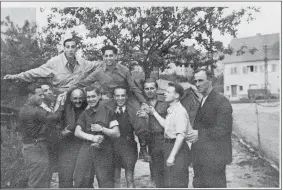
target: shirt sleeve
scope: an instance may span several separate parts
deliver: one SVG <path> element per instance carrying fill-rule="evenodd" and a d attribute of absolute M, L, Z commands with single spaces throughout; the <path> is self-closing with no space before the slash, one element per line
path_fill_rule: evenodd
<path fill-rule="evenodd" d="M 85 68 L 85 72 L 89 72 L 89 71 L 93 70 L 93 71 L 102 65 L 102 61 L 90 61 L 84 60 L 86 67 Z"/>
<path fill-rule="evenodd" d="M 86 129 L 86 125 L 85 116 L 85 112 L 81 113 L 83 114 L 79 114 L 81 115 L 79 116 L 77 121 L 77 125 L 81 126 L 82 129 L 85 133 Z"/>
<path fill-rule="evenodd" d="M 131 76 L 130 72 L 129 70 L 126 74 L 127 82 L 129 86 L 131 91 L 133 92 L 140 103 L 146 103 L 146 101 L 143 95 L 142 94 L 141 90 L 136 86 L 132 78 L 132 74 Z"/>
<path fill-rule="evenodd" d="M 48 62 L 44 64 L 37 68 L 33 69 L 17 74 L 16 77 L 23 80 L 27 82 L 33 82 L 35 78 L 44 77 L 42 78 L 52 77 L 54 76 L 53 71 L 53 65 L 51 60 L 48 61 Z"/>
<path fill-rule="evenodd" d="M 188 128 L 190 124 L 189 117 L 186 111 L 184 110 L 178 110 L 180 111 L 176 112 L 176 120 L 175 118 L 174 123 L 176 127 L 176 135 L 180 134 L 185 137 L 188 132 Z"/>
<path fill-rule="evenodd" d="M 89 86 L 93 84 L 97 81 L 98 81 L 99 76 L 101 71 L 99 70 L 101 69 L 99 69 L 94 71 L 84 80 L 74 84 L 73 87 L 69 88 L 71 89 L 76 88 L 81 88 Z"/>

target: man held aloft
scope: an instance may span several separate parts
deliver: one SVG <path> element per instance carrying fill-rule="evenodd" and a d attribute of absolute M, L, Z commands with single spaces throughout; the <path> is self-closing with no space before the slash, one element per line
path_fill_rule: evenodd
<path fill-rule="evenodd" d="M 128 106 L 131 122 L 136 124 L 136 113 L 140 107 L 144 108 L 148 107 L 146 100 L 143 95 L 141 91 L 135 84 L 133 80 L 130 72 L 128 68 L 117 62 L 117 54 L 118 50 L 113 46 L 105 46 L 101 49 L 103 56 L 103 61 L 104 61 L 103 65 L 94 71 L 84 80 L 73 85 L 71 88 L 84 87 L 92 85 L 96 82 L 100 84 L 103 90 L 103 97 L 106 99 L 113 99 L 113 92 L 114 88 L 120 86 L 129 89 L 128 99 L 127 104 L 128 102 L 127 108 Z M 148 125 L 145 119 L 143 124 L 139 123 L 139 125 L 134 125 L 135 129 L 135 133 L 139 138 L 141 149 L 140 149 L 142 157 L 149 158 L 147 151 L 146 146 L 146 140 L 142 138 L 147 135 L 143 134 L 148 132 Z M 115 105 L 112 109 L 115 110 Z"/>

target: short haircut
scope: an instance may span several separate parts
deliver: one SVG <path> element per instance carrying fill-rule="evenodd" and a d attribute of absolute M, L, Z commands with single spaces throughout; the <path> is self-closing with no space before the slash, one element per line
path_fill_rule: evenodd
<path fill-rule="evenodd" d="M 118 52 L 117 48 L 116 48 L 113 46 L 108 45 L 101 48 L 101 50 L 103 55 L 104 55 L 106 50 L 112 50 L 114 53 L 115 54 L 119 53 Z"/>
<path fill-rule="evenodd" d="M 63 45 L 65 48 L 65 44 L 70 41 L 74 41 L 76 44 L 77 46 L 77 42 L 74 38 L 70 38 L 65 40 L 64 39 Z"/>
<path fill-rule="evenodd" d="M 42 91 L 41 85 L 35 84 L 37 85 L 32 85 L 29 87 L 28 88 L 28 93 L 30 94 L 34 94 L 32 95 L 36 94 L 36 90 L 39 89 L 41 89 Z"/>
<path fill-rule="evenodd" d="M 180 95 L 179 98 L 181 98 L 184 94 L 184 88 L 178 83 L 169 82 L 168 85 L 174 87 L 175 88 L 175 92 L 179 94 Z"/>
<path fill-rule="evenodd" d="M 128 94 L 128 88 L 127 88 L 123 86 L 118 86 L 114 88 L 113 93 L 114 94 L 115 94 L 115 90 L 118 89 L 123 89 L 127 92 L 125 93 Z"/>
<path fill-rule="evenodd" d="M 196 70 L 195 69 L 194 74 L 201 72 L 199 71 L 204 71 L 206 74 L 208 80 L 213 80 L 214 76 L 212 72 L 209 70 L 204 68 L 200 68 Z"/>
<path fill-rule="evenodd" d="M 145 85 L 145 83 L 154 83 L 156 88 L 158 89 L 158 84 L 156 80 L 157 79 L 151 78 L 146 78 L 143 83 L 143 89 Z"/>
<path fill-rule="evenodd" d="M 96 86 L 89 86 L 85 88 L 85 94 L 87 94 L 87 92 L 94 91 L 96 91 L 94 92 L 98 95 L 101 95 L 102 93 L 100 88 Z"/>

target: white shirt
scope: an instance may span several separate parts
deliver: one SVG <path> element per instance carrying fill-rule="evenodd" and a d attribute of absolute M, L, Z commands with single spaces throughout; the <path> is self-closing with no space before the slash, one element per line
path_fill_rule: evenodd
<path fill-rule="evenodd" d="M 119 106 L 117 106 L 115 110 L 115 113 L 119 113 L 120 114 Z M 123 112 L 124 113 L 126 109 L 126 108 L 125 104 L 122 108 Z"/>
<path fill-rule="evenodd" d="M 180 102 L 177 102 L 169 107 L 167 110 L 168 113 L 167 113 L 165 121 L 165 132 L 164 134 L 165 138 L 173 139 L 177 137 L 178 134 L 180 134 L 184 136 L 185 137 L 188 132 L 192 131 L 192 126 L 191 126 L 188 114 L 186 110 L 181 104 Z"/>
<path fill-rule="evenodd" d="M 203 97 L 201 107 L 203 107 L 203 105 L 208 96 L 204 96 L 206 97 Z"/>

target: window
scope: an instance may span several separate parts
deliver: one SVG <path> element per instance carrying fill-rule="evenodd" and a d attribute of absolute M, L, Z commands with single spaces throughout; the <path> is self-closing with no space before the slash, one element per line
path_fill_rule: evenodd
<path fill-rule="evenodd" d="M 276 64 L 272 64 L 272 72 L 276 72 L 277 68 L 277 65 Z"/>
<path fill-rule="evenodd" d="M 264 72 L 264 65 L 260 65 L 260 72 Z"/>
<path fill-rule="evenodd" d="M 254 72 L 257 73 L 258 67 L 256 66 L 254 66 Z"/>
<path fill-rule="evenodd" d="M 254 72 L 254 66 L 253 65 L 251 66 L 247 66 L 248 72 Z"/>
<path fill-rule="evenodd" d="M 229 86 L 226 86 L 226 90 L 229 91 L 230 87 L 229 89 Z"/>
<path fill-rule="evenodd" d="M 243 86 L 239 86 L 239 90 L 242 91 L 243 91 Z"/>
<path fill-rule="evenodd" d="M 243 68 L 243 73 L 246 74 L 247 74 L 247 67 L 245 65 Z"/>
<path fill-rule="evenodd" d="M 234 74 L 237 74 L 237 67 L 234 67 Z"/>
<path fill-rule="evenodd" d="M 234 75 L 237 74 L 237 67 L 231 67 L 230 73 L 232 74 L 230 75 Z"/>

